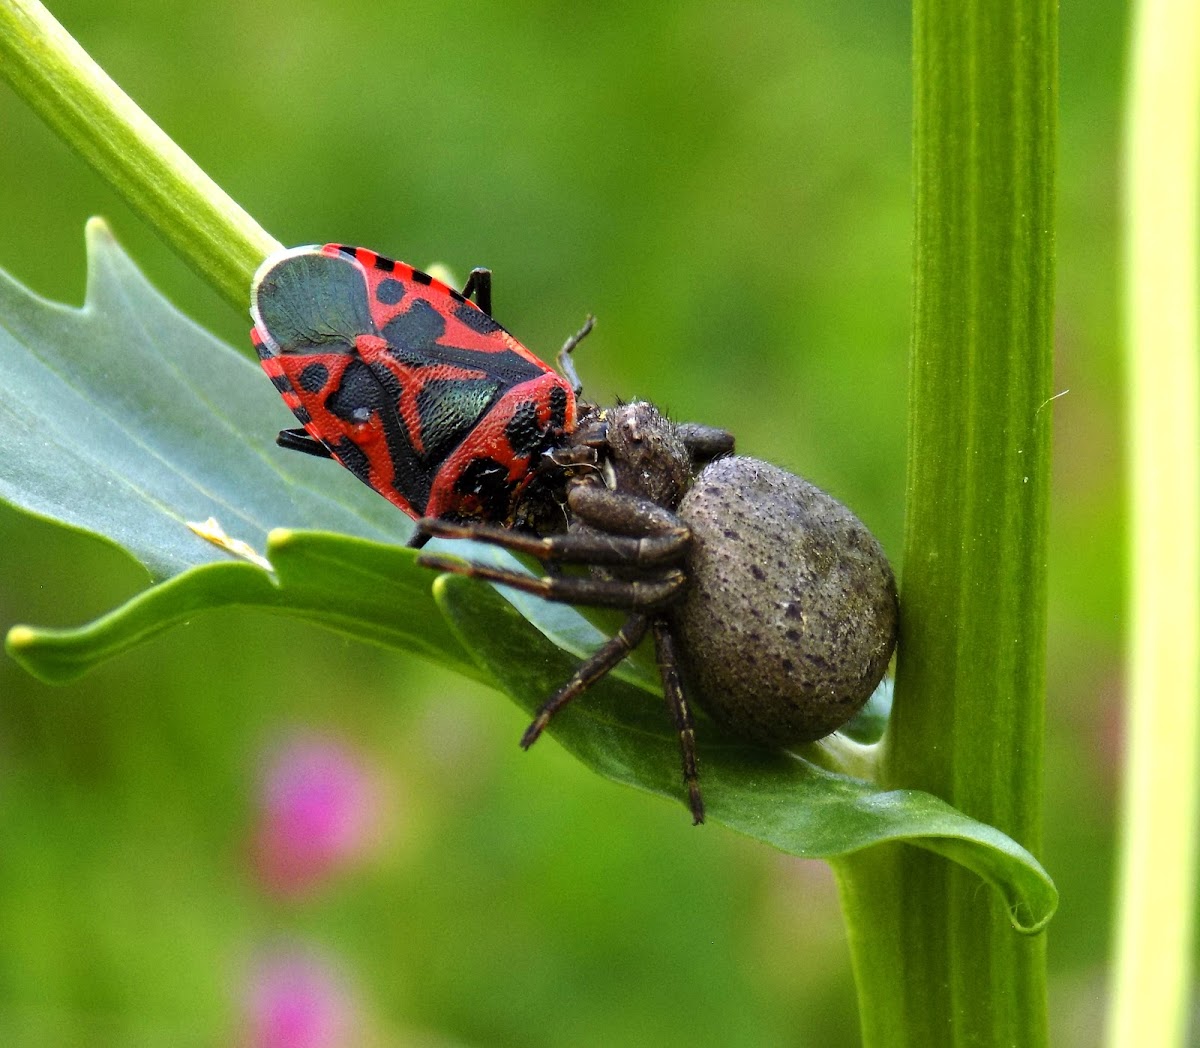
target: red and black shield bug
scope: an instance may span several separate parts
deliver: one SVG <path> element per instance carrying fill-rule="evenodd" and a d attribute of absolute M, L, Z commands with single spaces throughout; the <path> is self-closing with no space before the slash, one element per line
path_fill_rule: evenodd
<path fill-rule="evenodd" d="M 331 244 L 290 249 L 269 257 L 256 272 L 251 291 L 252 340 L 264 369 L 304 428 L 281 431 L 280 445 L 335 460 L 410 516 L 508 524 L 544 453 L 560 444 L 577 423 L 574 386 L 524 347 L 490 316 L 490 272 L 476 269 L 461 293 L 416 269 L 361 248 Z"/>

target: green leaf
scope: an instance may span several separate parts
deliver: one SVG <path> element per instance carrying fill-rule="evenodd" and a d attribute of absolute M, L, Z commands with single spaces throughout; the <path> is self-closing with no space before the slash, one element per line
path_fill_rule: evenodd
<path fill-rule="evenodd" d="M 806 748 L 803 756 L 765 750 L 730 739 L 698 713 L 697 736 L 708 819 L 794 855 L 835 860 L 879 843 L 901 841 L 938 853 L 975 872 L 1000 892 L 1018 931 L 1039 931 L 1054 912 L 1058 895 L 1047 874 L 1033 856 L 999 831 L 970 819 L 932 795 L 914 790 L 885 790 L 863 780 L 822 769 L 821 744 Z M 678 739 L 661 698 L 653 690 L 608 677 L 556 717 L 549 730 L 564 747 L 587 766 L 609 779 L 686 803 L 679 763 Z M 457 576 L 442 576 L 435 589 L 437 600 L 464 644 L 513 699 L 531 714 L 572 673 L 578 658 L 559 649 L 522 618 L 518 611 L 492 588 Z"/>
<path fill-rule="evenodd" d="M 146 591 L 109 614 L 82 628 L 61 630 L 14 626 L 7 639 L 7 650 L 27 671 L 52 684 L 73 680 L 103 660 L 126 651 L 204 609 L 235 605 L 256 607 L 292 615 L 369 642 L 410 650 L 469 676 L 482 676 L 447 625 L 431 596 L 429 571 L 415 566 L 415 550 L 343 536 L 278 529 L 270 533 L 267 550 L 274 574 L 248 562 L 228 562 L 198 566 Z"/>
<path fill-rule="evenodd" d="M 339 532 L 384 541 L 405 541 L 412 524 L 385 501 L 329 463 L 286 452 L 273 444 L 278 429 L 295 423 L 268 380 L 255 365 L 181 315 L 143 277 L 98 219 L 88 225 L 89 273 L 86 303 L 79 310 L 43 300 L 0 272 L 0 360 L 6 393 L 0 405 L 0 497 L 32 513 L 102 536 L 128 551 L 158 579 L 204 564 L 229 560 L 229 554 L 194 534 L 186 523 L 215 517 L 229 534 L 261 550 L 273 527 Z"/>

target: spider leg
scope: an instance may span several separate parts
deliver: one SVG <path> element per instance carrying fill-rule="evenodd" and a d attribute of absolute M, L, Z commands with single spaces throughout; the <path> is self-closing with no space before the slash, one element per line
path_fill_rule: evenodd
<path fill-rule="evenodd" d="M 645 537 L 663 535 L 679 535 L 685 549 L 690 536 L 689 529 L 675 513 L 648 499 L 612 490 L 593 483 L 577 483 L 568 492 L 567 503 L 572 512 L 586 524 L 599 531 L 624 536 Z"/>
<path fill-rule="evenodd" d="M 417 564 L 436 570 L 496 582 L 551 601 L 641 611 L 653 610 L 671 603 L 686 583 L 686 576 L 682 571 L 674 569 L 665 571 L 649 579 L 635 580 L 604 579 L 591 577 L 561 576 L 532 577 L 519 572 L 432 554 L 423 554 L 418 559 Z"/>
<path fill-rule="evenodd" d="M 441 538 L 472 539 L 531 556 L 543 561 L 558 561 L 603 566 L 651 566 L 680 559 L 686 551 L 690 538 L 689 530 L 681 524 L 666 533 L 637 536 L 590 531 L 541 537 L 529 533 L 494 525 L 462 525 L 434 518 L 424 518 L 418 523 L 419 530 L 427 535 Z"/>
<path fill-rule="evenodd" d="M 704 823 L 705 809 L 700 787 L 694 727 L 690 710 L 681 684 L 674 640 L 667 619 L 656 615 L 651 622 L 658 663 L 666 701 L 678 732 L 682 764 L 683 780 L 687 788 L 694 826 Z"/>
<path fill-rule="evenodd" d="M 696 423 L 682 423 L 677 426 L 676 432 L 683 441 L 694 463 L 708 462 L 720 456 L 734 452 L 734 435 L 723 429 Z"/>
<path fill-rule="evenodd" d="M 579 665 L 572 677 L 540 707 L 536 716 L 523 735 L 520 743 L 523 749 L 528 749 L 539 737 L 553 716 L 612 670 L 635 649 L 645 635 L 649 624 L 648 616 L 641 614 L 634 614 L 627 619 L 615 635 L 611 638 L 591 656 Z"/>

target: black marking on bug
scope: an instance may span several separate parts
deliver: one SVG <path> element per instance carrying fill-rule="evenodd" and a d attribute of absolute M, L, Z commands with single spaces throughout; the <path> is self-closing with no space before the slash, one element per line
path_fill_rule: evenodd
<path fill-rule="evenodd" d="M 536 404 L 530 401 L 525 401 L 518 406 L 505 427 L 505 436 L 513 450 L 519 456 L 530 456 L 540 449 L 546 435 L 539 425 Z"/>
<path fill-rule="evenodd" d="M 454 487 L 456 493 L 463 495 L 476 495 L 481 503 L 483 519 L 502 520 L 508 513 L 515 484 L 508 480 L 508 468 L 491 458 L 481 457 L 471 461 L 456 480 Z"/>
<path fill-rule="evenodd" d="M 277 391 L 282 394 L 293 393 L 293 388 L 289 380 L 285 374 L 282 373 L 269 376 L 272 384 Z"/>
<path fill-rule="evenodd" d="M 430 275 L 420 270 L 414 268 L 412 271 L 412 278 L 414 282 L 427 286 L 431 284 L 433 279 Z"/>
<path fill-rule="evenodd" d="M 307 408 L 302 404 L 298 404 L 293 410 L 294 416 L 305 426 L 311 422 L 311 415 Z"/>
<path fill-rule="evenodd" d="M 497 352 L 470 350 L 445 344 L 439 341 L 446 334 L 445 318 L 426 300 L 416 300 L 410 308 L 395 317 L 379 332 L 389 345 L 389 354 L 408 367 L 429 367 L 448 364 L 476 372 L 482 377 L 498 382 L 501 391 L 541 376 L 544 370 L 512 350 L 505 349 Z"/>
<path fill-rule="evenodd" d="M 338 418 L 353 425 L 361 424 L 373 415 L 379 418 L 393 470 L 395 489 L 403 495 L 417 513 L 423 513 L 431 490 L 431 475 L 416 455 L 409 432 L 398 408 L 402 392 L 400 382 L 385 368 L 373 368 L 363 361 L 355 359 L 348 364 L 337 387 L 325 400 L 326 408 Z"/>
<path fill-rule="evenodd" d="M 454 300 L 460 303 L 468 301 L 461 292 L 453 288 L 448 288 L 449 293 Z"/>
<path fill-rule="evenodd" d="M 395 278 L 387 278 L 379 282 L 376 291 L 376 299 L 384 305 L 394 305 L 400 302 L 406 293 L 402 281 Z"/>
<path fill-rule="evenodd" d="M 375 255 L 374 268 L 390 273 L 394 271 L 396 263 L 391 259 L 383 256 Z"/>
<path fill-rule="evenodd" d="M 321 392 L 329 381 L 330 376 L 328 368 L 320 362 L 314 362 L 304 367 L 297 378 L 300 389 L 307 393 L 314 394 Z"/>
<path fill-rule="evenodd" d="M 360 480 L 370 486 L 370 461 L 366 454 L 352 441 L 347 437 L 343 436 L 337 443 L 331 445 L 325 442 L 341 464 Z"/>
<path fill-rule="evenodd" d="M 428 466 L 439 463 L 464 440 L 477 423 L 492 407 L 500 390 L 500 384 L 494 381 L 449 379 L 427 381 L 417 395 L 416 402 L 421 422 L 421 435 L 424 451 L 419 460 Z"/>
<path fill-rule="evenodd" d="M 550 392 L 549 399 L 550 413 L 550 425 L 552 429 L 559 430 L 565 429 L 568 400 L 566 391 L 560 386 L 554 386 Z"/>
<path fill-rule="evenodd" d="M 468 302 L 464 302 L 453 310 L 453 315 L 470 329 L 482 335 L 487 335 L 503 329 L 492 317 Z"/>
<path fill-rule="evenodd" d="M 426 300 L 418 300 L 407 310 L 394 317 L 380 333 L 389 345 L 388 353 L 402 363 L 410 367 L 422 367 L 437 363 L 437 355 L 440 348 L 436 341 L 445 334 L 445 319 Z"/>

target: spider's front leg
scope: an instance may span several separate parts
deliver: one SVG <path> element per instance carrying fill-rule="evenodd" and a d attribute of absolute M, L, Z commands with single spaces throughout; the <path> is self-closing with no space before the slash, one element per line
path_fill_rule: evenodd
<path fill-rule="evenodd" d="M 418 557 L 417 564 L 436 570 L 493 582 L 555 602 L 630 610 L 649 611 L 671 604 L 681 592 L 687 579 L 680 569 L 667 569 L 649 578 L 632 580 L 562 575 L 531 576 L 514 570 L 464 561 L 454 557 L 427 553 Z M 438 537 L 465 538 L 501 546 L 517 552 L 537 553 L 505 540 L 514 534 L 507 529 L 482 525 L 463 527 L 438 522 L 422 534 Z M 556 541 L 576 536 L 556 536 L 551 539 L 533 541 Z"/>
<path fill-rule="evenodd" d="M 621 577 L 548 575 L 537 579 L 514 571 L 428 554 L 420 556 L 418 564 L 501 583 L 551 600 L 628 609 L 632 612 L 617 632 L 579 666 L 569 679 L 543 703 L 520 742 L 525 749 L 533 745 L 556 714 L 610 672 L 634 650 L 649 630 L 653 633 L 665 698 L 679 736 L 683 775 L 694 823 L 704 822 L 704 806 L 698 782 L 698 766 L 691 714 L 681 686 L 673 639 L 667 619 L 655 612 L 678 599 L 687 578 L 677 565 L 686 554 L 691 538 L 689 529 L 675 514 L 651 501 L 580 483 L 568 494 L 568 506 L 584 529 L 565 534 L 541 537 L 492 525 L 462 525 L 434 519 L 419 521 L 419 533 L 437 537 L 474 539 L 533 557 L 545 563 L 573 563 L 616 570 Z"/>
<path fill-rule="evenodd" d="M 679 423 L 676 428 L 677 434 L 686 446 L 694 464 L 706 463 L 716 458 L 731 454 L 734 450 L 735 438 L 730 432 L 721 428 L 695 423 Z"/>
<path fill-rule="evenodd" d="M 497 582 L 553 601 L 649 612 L 670 604 L 678 597 L 687 579 L 676 566 L 687 552 L 691 532 L 675 514 L 647 500 L 608 491 L 595 485 L 579 484 L 568 495 L 568 506 L 587 529 L 544 537 L 494 525 L 478 524 L 463 525 L 428 517 L 418 522 L 418 533 L 434 537 L 470 539 L 487 543 L 549 563 L 566 563 L 616 569 L 622 577 L 549 575 L 539 577 L 435 554 L 422 554 L 417 563 L 434 569 Z"/>

